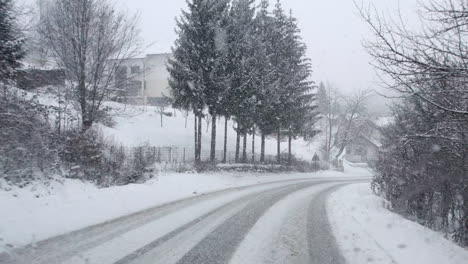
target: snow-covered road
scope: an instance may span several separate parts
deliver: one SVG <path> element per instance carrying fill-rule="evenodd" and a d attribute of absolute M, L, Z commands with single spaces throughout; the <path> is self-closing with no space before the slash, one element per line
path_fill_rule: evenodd
<path fill-rule="evenodd" d="M 328 220 L 325 205 L 326 196 L 341 186 L 360 181 L 351 179 L 344 180 L 332 179 L 297 180 L 285 181 L 231 189 L 174 202 L 71 233 L 43 241 L 15 251 L 9 255 L 0 255 L 0 263 L 84 263 L 91 264 L 120 263 L 262 263 L 345 263 L 335 242 Z"/>

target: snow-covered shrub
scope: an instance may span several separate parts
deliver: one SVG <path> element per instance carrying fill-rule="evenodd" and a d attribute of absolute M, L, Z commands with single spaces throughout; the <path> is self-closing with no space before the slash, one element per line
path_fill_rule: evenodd
<path fill-rule="evenodd" d="M 424 102 L 417 98 L 403 100 L 402 104 L 394 107 L 395 123 L 383 130 L 383 146 L 376 164 L 376 175 L 372 184 L 373 190 L 389 201 L 393 209 L 413 219 L 430 228 L 452 235 L 455 240 L 461 244 L 468 245 L 468 183 L 467 179 L 468 161 L 468 144 L 466 140 L 468 128 L 468 121 L 466 117 L 454 115 Z"/>
<path fill-rule="evenodd" d="M 55 135 L 48 122 L 48 109 L 40 104 L 34 99 L 26 99 L 23 95 L 8 93 L 3 93 L 0 97 L 0 176 L 10 182 L 17 185 L 23 186 L 35 178 L 40 177 L 49 177 L 59 171 L 60 167 L 57 152 L 57 143 Z"/>
<path fill-rule="evenodd" d="M 106 186 L 111 185 L 123 185 L 142 182 L 153 177 L 156 172 L 155 163 L 156 165 L 156 148 L 145 145 L 129 149 L 112 143 L 108 142 L 106 148 L 106 153 L 102 167 L 106 176 L 99 184 Z"/>
<path fill-rule="evenodd" d="M 127 181 L 127 183 L 132 183 L 147 179 L 149 176 L 148 174 L 153 172 L 151 167 L 155 164 L 156 160 L 156 154 L 155 149 L 148 146 L 142 146 L 136 147 L 133 151 L 133 155 L 130 160 L 131 166 L 131 171 L 128 178 L 123 175 L 123 179 Z"/>
<path fill-rule="evenodd" d="M 69 171 L 69 177 L 92 181 L 101 186 L 122 185 L 141 182 L 153 176 L 154 172 L 154 165 L 156 162 L 156 153 L 154 148 L 147 146 L 142 146 L 131 149 L 126 148 L 113 142 L 106 140 L 101 133 L 94 129 L 90 129 L 85 132 L 79 131 L 69 132 L 65 140 L 65 146 L 61 154 L 62 159 Z"/>
<path fill-rule="evenodd" d="M 68 131 L 65 133 L 63 141 L 64 145 L 60 153 L 60 156 L 68 169 L 68 177 L 99 182 L 104 175 L 102 170 L 105 160 L 104 154 L 105 144 L 103 138 L 97 131 L 91 129 L 84 132 L 79 130 L 75 131 Z"/>

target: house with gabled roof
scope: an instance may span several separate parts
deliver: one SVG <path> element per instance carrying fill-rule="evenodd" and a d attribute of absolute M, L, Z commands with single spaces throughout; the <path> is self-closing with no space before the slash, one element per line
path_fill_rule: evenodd
<path fill-rule="evenodd" d="M 365 133 L 362 133 L 355 138 L 347 145 L 346 149 L 346 153 L 344 157 L 347 161 L 355 163 L 375 163 L 378 159 L 378 154 L 381 147 L 382 128 L 386 127 L 391 123 L 391 119 L 386 117 L 382 117 L 375 120 L 368 120 L 366 123 L 367 128 Z"/>

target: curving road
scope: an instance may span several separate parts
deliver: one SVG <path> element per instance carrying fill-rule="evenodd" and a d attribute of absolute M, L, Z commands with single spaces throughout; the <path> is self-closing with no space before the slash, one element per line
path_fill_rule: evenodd
<path fill-rule="evenodd" d="M 339 264 L 345 262 L 337 246 L 328 222 L 325 205 L 326 198 L 331 192 L 344 185 L 362 181 L 362 179 L 324 180 L 303 180 L 285 181 L 240 188 L 230 189 L 179 201 L 154 208 L 81 230 L 43 241 L 15 251 L 12 255 L 0 255 L 0 263 L 51 264 L 55 263 L 98 264 L 114 263 L 121 264 L 166 264 L 269 263 L 330 263 Z"/>

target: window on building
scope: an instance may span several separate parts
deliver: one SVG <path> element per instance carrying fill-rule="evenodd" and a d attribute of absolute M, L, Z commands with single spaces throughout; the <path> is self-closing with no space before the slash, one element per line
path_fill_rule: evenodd
<path fill-rule="evenodd" d="M 127 73 L 127 67 L 125 66 L 120 66 L 116 69 L 115 80 L 115 85 L 118 90 L 120 90 L 124 91 L 127 85 L 127 78 L 128 80 Z"/>
<path fill-rule="evenodd" d="M 142 96 L 142 82 L 140 81 L 130 81 L 129 83 L 127 92 L 127 96 L 134 97 Z"/>
<path fill-rule="evenodd" d="M 132 66 L 131 69 L 131 74 L 139 74 L 140 72 L 140 66 Z"/>

